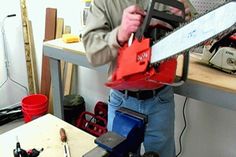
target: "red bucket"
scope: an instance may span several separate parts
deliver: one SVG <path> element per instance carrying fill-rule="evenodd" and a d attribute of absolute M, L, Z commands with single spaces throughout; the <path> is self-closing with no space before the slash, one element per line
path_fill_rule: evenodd
<path fill-rule="evenodd" d="M 27 96 L 22 99 L 22 111 L 24 116 L 24 120 L 26 123 L 41 116 L 45 115 L 48 111 L 48 99 L 45 95 L 39 94 L 35 94 Z"/>

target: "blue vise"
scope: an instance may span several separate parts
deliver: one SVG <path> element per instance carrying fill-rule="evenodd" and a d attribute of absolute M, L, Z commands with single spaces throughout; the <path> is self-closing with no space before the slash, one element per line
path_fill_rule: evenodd
<path fill-rule="evenodd" d="M 91 157 L 95 155 L 97 157 L 127 157 L 131 155 L 129 154 L 135 154 L 140 148 L 140 146 L 144 139 L 145 126 L 147 122 L 147 116 L 143 114 L 142 114 L 123 107 L 116 111 L 115 118 L 114 118 L 112 131 L 108 131 L 108 132 L 95 139 L 95 142 L 98 146 L 89 152 L 84 155 L 83 157 Z"/>

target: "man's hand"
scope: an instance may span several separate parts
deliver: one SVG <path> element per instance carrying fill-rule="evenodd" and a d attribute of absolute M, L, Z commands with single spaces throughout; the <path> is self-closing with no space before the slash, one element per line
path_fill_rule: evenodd
<path fill-rule="evenodd" d="M 144 17 L 146 14 L 143 9 L 136 5 L 132 5 L 124 10 L 123 13 L 122 19 L 120 27 L 118 31 L 117 38 L 118 42 L 122 45 L 127 41 L 132 33 L 137 31 L 138 27 L 142 24 Z"/>
<path fill-rule="evenodd" d="M 189 6 L 186 0 L 178 0 L 183 3 L 185 8 L 185 20 L 187 21 L 191 19 L 191 14 Z M 170 12 L 178 16 L 183 16 L 183 15 L 182 11 L 178 10 L 180 9 L 174 8 L 170 8 Z"/>
<path fill-rule="evenodd" d="M 152 19 L 150 25 L 151 26 L 153 27 L 157 25 L 161 25 L 170 29 L 173 29 L 173 27 L 169 24 L 163 21 L 156 19 Z M 184 4 L 185 10 L 185 20 L 187 21 L 191 19 L 191 15 L 189 6 L 187 2 L 185 1 L 187 0 L 179 0 L 180 2 Z M 170 7 L 170 11 L 171 13 L 176 15 L 179 16 L 183 16 L 183 12 L 180 10 L 176 8 L 172 7 Z"/>

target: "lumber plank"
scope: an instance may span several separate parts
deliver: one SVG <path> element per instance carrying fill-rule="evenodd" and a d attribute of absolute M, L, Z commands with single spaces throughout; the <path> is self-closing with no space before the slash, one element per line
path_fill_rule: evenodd
<path fill-rule="evenodd" d="M 62 18 L 57 18 L 56 31 L 56 39 L 61 38 L 63 33 L 64 23 L 64 19 Z"/>
<path fill-rule="evenodd" d="M 74 65 L 71 63 L 67 63 L 66 75 L 65 78 L 64 91 L 64 95 L 68 95 L 71 94 L 71 88 L 72 84 L 73 72 Z"/>
<path fill-rule="evenodd" d="M 32 72 L 33 86 L 34 91 L 32 92 L 35 94 L 39 92 L 38 76 L 37 71 L 36 57 L 35 46 L 33 35 L 32 22 L 29 20 L 27 20 L 28 30 L 28 37 L 29 41 L 30 53 L 31 51 L 30 55 L 31 61 Z"/>
<path fill-rule="evenodd" d="M 45 29 L 45 34 L 44 41 L 46 41 L 50 40 L 55 39 L 56 29 L 57 10 L 58 9 L 52 8 L 46 8 L 46 12 Z M 41 90 L 40 92 L 45 95 L 49 98 L 50 89 L 51 83 L 51 78 L 49 62 L 49 58 L 43 55 L 42 66 L 41 83 Z"/>
<path fill-rule="evenodd" d="M 37 92 L 37 89 L 35 89 L 36 84 L 34 76 L 35 70 L 32 66 L 33 59 L 31 55 L 32 52 L 31 47 L 30 37 L 28 25 L 28 16 L 27 12 L 26 1 L 24 0 L 20 0 L 21 13 L 22 21 L 23 36 L 24 40 L 25 57 L 27 73 L 28 85 L 28 89 L 27 94 L 32 94 Z"/>

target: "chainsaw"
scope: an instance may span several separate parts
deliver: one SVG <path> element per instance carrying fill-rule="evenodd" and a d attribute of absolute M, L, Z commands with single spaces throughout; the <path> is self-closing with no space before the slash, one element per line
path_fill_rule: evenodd
<path fill-rule="evenodd" d="M 223 37 L 219 39 L 208 42 L 205 45 L 204 43 L 203 52 L 200 61 L 209 65 L 213 67 L 221 70 L 231 74 L 236 74 L 236 30 L 234 30 L 234 31 Z"/>
<path fill-rule="evenodd" d="M 155 6 L 161 3 L 168 6 L 177 8 L 182 11 L 184 16 L 184 5 L 180 2 L 173 0 L 151 0 L 143 23 L 134 35 L 134 39 L 130 45 L 127 44 L 118 50 L 117 66 L 112 75 L 112 80 L 106 83 L 106 86 L 111 88 L 120 90 L 129 89 L 154 89 L 164 85 L 180 86 L 187 80 L 188 63 L 189 53 L 185 53 L 192 48 L 197 47 L 207 41 L 214 38 L 222 37 L 234 31 L 236 27 L 236 0 L 229 1 L 218 7 L 204 14 L 197 17 L 188 23 L 184 23 L 184 17 L 173 15 L 166 12 L 155 9 Z M 171 25 L 174 29 L 163 36 L 159 38 L 155 39 L 156 29 L 155 30 L 151 37 L 147 35 L 150 29 L 149 25 L 152 18 L 158 19 Z M 176 57 L 181 54 L 184 54 L 183 70 L 181 79 L 177 82 L 174 82 L 177 63 Z"/>

